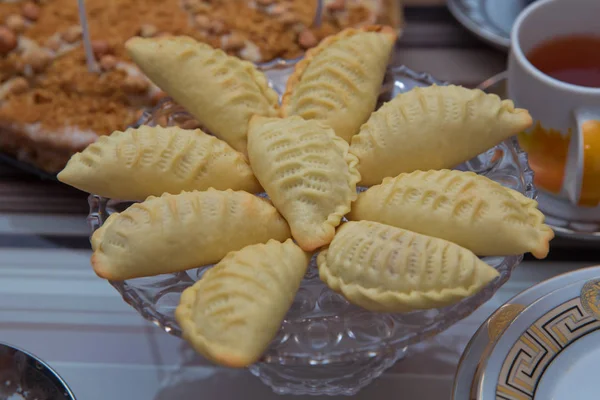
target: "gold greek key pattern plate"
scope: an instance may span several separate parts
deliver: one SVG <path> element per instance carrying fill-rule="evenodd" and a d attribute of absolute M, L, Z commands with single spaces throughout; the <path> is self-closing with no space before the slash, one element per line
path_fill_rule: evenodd
<path fill-rule="evenodd" d="M 600 303 L 598 297 L 600 293 L 600 280 L 586 282 L 582 289 L 580 296 L 567 301 L 547 312 L 533 323 L 518 339 L 508 353 L 502 366 L 496 390 L 496 400 L 532 400 L 542 376 L 551 362 L 555 359 L 557 355 L 583 336 L 600 329 Z"/>
<path fill-rule="evenodd" d="M 494 398 L 511 398 L 503 393 L 496 396 L 502 365 L 508 363 L 508 353 L 524 332 L 532 327 L 532 323 L 564 303 L 580 297 L 581 305 L 588 314 L 594 315 L 599 308 L 598 294 L 600 294 L 600 266 L 585 267 L 553 277 L 523 291 L 503 305 L 487 319 L 477 331 L 465 349 L 458 366 L 452 394 L 452 400 L 488 400 Z M 596 347 L 596 341 L 600 342 L 600 329 L 579 337 L 570 348 L 568 352 L 561 352 L 547 367 L 542 379 L 538 379 L 536 395 L 541 398 L 557 398 L 566 391 L 566 400 L 573 398 L 571 385 L 577 385 L 580 393 L 595 393 L 592 387 L 599 386 L 592 382 L 582 386 L 577 383 L 587 379 L 585 371 L 589 369 L 593 374 L 594 367 L 588 368 L 590 364 L 595 365 L 596 358 L 600 359 L 600 345 Z M 567 368 L 572 372 L 576 371 L 566 364 L 575 364 L 579 371 L 584 371 L 582 376 L 566 376 L 561 372 Z M 512 387 L 517 394 L 513 398 L 531 399 L 531 394 L 523 393 Z M 505 373 L 502 386 L 507 387 Z M 578 355 L 583 351 L 585 361 Z"/>

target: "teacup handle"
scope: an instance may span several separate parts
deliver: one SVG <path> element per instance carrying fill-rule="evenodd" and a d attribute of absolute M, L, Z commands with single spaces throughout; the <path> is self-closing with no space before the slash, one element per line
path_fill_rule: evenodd
<path fill-rule="evenodd" d="M 572 133 L 569 146 L 565 168 L 562 190 L 562 194 L 567 197 L 572 204 L 578 205 L 581 197 L 584 169 L 584 139 L 583 126 L 587 121 L 594 120 L 600 120 L 600 113 L 596 110 L 581 108 L 574 111 L 574 116 L 576 123 L 577 130 Z"/>

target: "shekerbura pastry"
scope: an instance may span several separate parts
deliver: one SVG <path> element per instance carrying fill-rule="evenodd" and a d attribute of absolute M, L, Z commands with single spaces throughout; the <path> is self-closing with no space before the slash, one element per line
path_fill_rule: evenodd
<path fill-rule="evenodd" d="M 129 200 L 143 200 L 151 195 L 159 196 L 165 193 L 178 193 L 182 191 L 205 190 L 209 188 L 243 190 L 250 192 L 260 192 L 261 188 L 244 156 L 222 141 L 199 130 L 186 130 L 176 127 L 170 128 L 142 126 L 136 129 L 131 128 L 123 132 L 117 131 L 108 136 L 103 136 L 80 153 L 75 154 L 58 177 L 60 181 L 84 191 L 105 197 Z"/>
<path fill-rule="evenodd" d="M 348 144 L 342 139 L 336 136 L 332 129 L 315 120 L 304 120 L 297 116 L 282 119 L 255 116 L 251 119 L 248 137 L 248 153 L 254 173 L 274 204 L 290 224 L 293 237 L 304 250 L 310 251 L 330 242 L 341 219 L 350 209 L 350 204 L 356 197 L 356 184 L 360 178 L 356 168 L 357 159 L 348 153 Z"/>
<path fill-rule="evenodd" d="M 332 127 L 339 136 L 348 141 L 355 135 L 374 109 L 381 87 L 388 61 L 396 39 L 396 32 L 390 27 L 373 26 L 360 29 L 348 29 L 325 39 L 316 47 L 308 51 L 303 60 L 296 65 L 294 72 L 287 81 L 286 91 L 283 97 L 281 109 L 282 116 L 298 115 L 306 119 L 316 119 Z"/>
<path fill-rule="evenodd" d="M 375 221 L 447 240 L 469 249 L 479 256 L 500 256 L 521 254 L 530 251 L 536 258 L 545 258 L 549 250 L 549 242 L 554 236 L 552 229 L 544 224 L 544 215 L 538 210 L 536 202 L 483 176 L 474 173 L 454 170 L 431 170 L 426 172 L 420 171 L 401 174 L 394 178 L 385 178 L 382 184 L 375 186 L 360 194 L 347 218 L 351 220 L 366 220 Z"/>
<path fill-rule="evenodd" d="M 362 178 L 361 185 L 368 186 L 380 183 L 386 177 L 419 170 L 451 168 L 478 155 L 530 126 L 533 120 L 526 110 L 515 108 L 512 101 L 500 99 L 497 95 L 484 93 L 480 90 L 472 90 L 457 86 L 435 86 L 415 88 L 408 92 L 399 95 L 376 111 L 360 129 L 360 133 L 352 138 L 350 151 L 358 157 L 360 162 L 359 169 Z"/>
<path fill-rule="evenodd" d="M 212 133 L 224 140 L 236 150 L 246 153 L 246 134 L 250 118 L 254 115 L 276 116 L 278 108 L 278 95 L 268 85 L 266 77 L 251 63 L 232 56 L 188 37 L 168 37 L 148 39 L 137 37 L 127 40 L 126 47 L 132 59 L 155 84 L 170 95 Z"/>
<path fill-rule="evenodd" d="M 151 197 L 141 203 L 134 204 L 121 213 L 112 214 L 92 236 L 92 264 L 95 271 L 102 279 L 121 280 L 180 271 L 217 262 L 228 253 L 256 243 L 264 243 L 271 239 L 283 241 L 290 237 L 289 227 L 274 207 L 267 201 L 243 191 L 221 191 L 210 189 L 206 191 L 184 192 L 177 195 L 166 194 L 160 197 Z"/>
<path fill-rule="evenodd" d="M 283 243 L 272 240 L 264 244 L 257 244 L 248 246 L 239 251 L 229 253 L 222 261 L 205 273 L 201 279 L 183 292 L 175 314 L 177 320 L 183 331 L 183 338 L 189 342 L 195 350 L 216 363 L 231 367 L 245 367 L 258 360 L 280 328 L 282 320 L 290 307 L 306 271 L 311 256 L 304 252 L 290 239 Z"/>
<path fill-rule="evenodd" d="M 479 259 L 471 252 L 451 242 L 371 221 L 347 222 L 341 227 L 327 250 L 322 251 L 317 258 L 321 278 L 332 290 L 342 293 L 350 302 L 372 311 L 385 312 L 403 312 L 447 306 L 476 293 L 499 275 L 496 270 Z"/>

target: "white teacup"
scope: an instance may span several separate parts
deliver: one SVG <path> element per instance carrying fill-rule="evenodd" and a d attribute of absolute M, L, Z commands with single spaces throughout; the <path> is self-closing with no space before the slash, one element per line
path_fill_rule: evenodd
<path fill-rule="evenodd" d="M 543 73 L 528 60 L 526 55 L 542 43 L 555 38 L 573 35 L 591 35 L 600 37 L 600 0 L 539 0 L 525 9 L 516 20 L 511 35 L 511 49 L 508 67 L 508 94 L 517 106 L 528 109 L 536 122 L 531 130 L 518 136 L 522 146 L 530 155 L 530 163 L 536 174 L 536 185 L 546 197 L 550 197 L 554 205 L 553 214 L 570 220 L 589 221 L 600 221 L 600 88 L 579 86 L 555 79 Z M 562 153 L 562 162 L 553 161 L 550 152 Z"/>

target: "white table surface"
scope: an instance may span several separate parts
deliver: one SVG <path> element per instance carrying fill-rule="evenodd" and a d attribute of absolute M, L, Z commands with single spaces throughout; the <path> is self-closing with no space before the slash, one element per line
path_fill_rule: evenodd
<path fill-rule="evenodd" d="M 223 399 L 280 399 L 247 371 L 216 368 L 194 354 L 182 341 L 163 332 L 137 315 L 108 283 L 96 277 L 89 266 L 90 251 L 59 248 L 0 248 L 0 340 L 28 350 L 49 363 L 67 381 L 79 400 Z M 456 365 L 466 343 L 486 317 L 505 301 L 527 287 L 557 274 L 593 263 L 525 262 L 516 271 L 512 278 L 491 300 L 469 317 L 442 334 L 413 348 L 407 356 L 354 398 L 361 399 L 386 398 L 393 393 L 395 399 L 449 399 Z M 0 235 L 18 232 L 24 235 L 39 235 L 49 230 L 67 235 L 86 234 L 87 226 L 81 218 L 49 215 L 42 218 L 0 214 Z M 312 400 L 320 397 L 305 397 Z"/>

